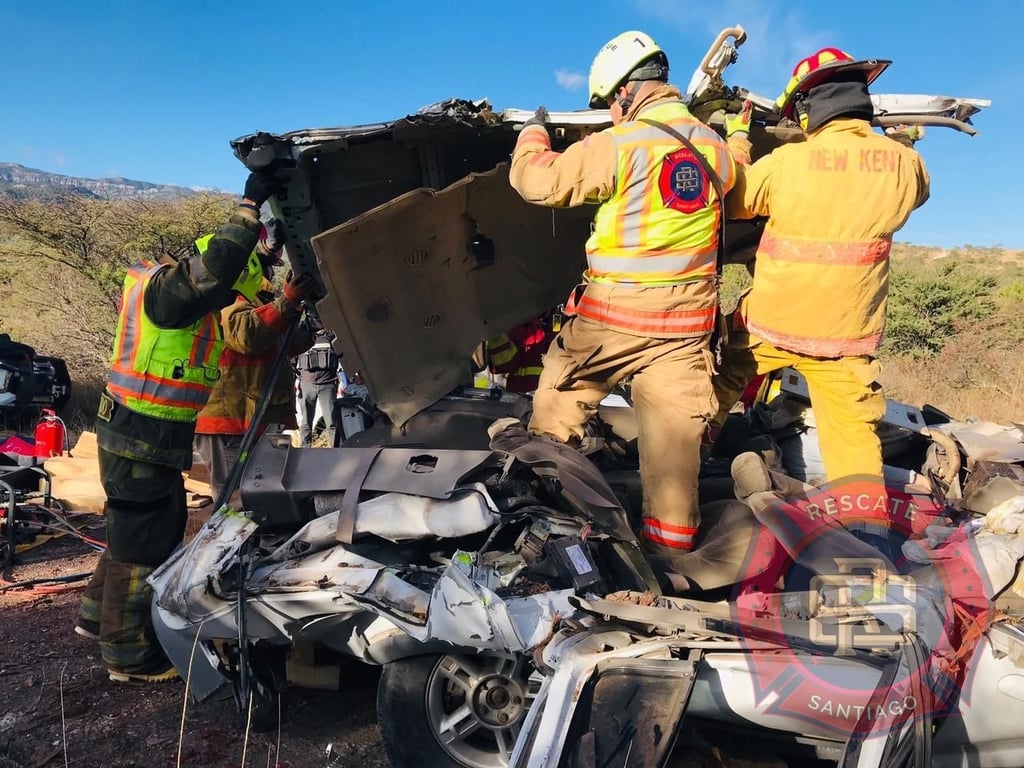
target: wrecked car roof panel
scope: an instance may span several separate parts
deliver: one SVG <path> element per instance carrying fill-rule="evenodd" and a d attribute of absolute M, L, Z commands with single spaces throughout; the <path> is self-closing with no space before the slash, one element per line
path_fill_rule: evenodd
<path fill-rule="evenodd" d="M 480 342 L 564 301 L 585 266 L 584 242 L 589 232 L 591 211 L 584 209 L 551 210 L 525 203 L 508 183 L 508 167 L 503 164 L 490 173 L 474 174 L 440 192 L 420 188 L 312 238 L 312 243 L 328 295 L 317 305 L 324 323 L 338 333 L 337 346 L 349 371 L 359 371 L 378 405 L 399 424 L 470 379 L 470 357 Z"/>

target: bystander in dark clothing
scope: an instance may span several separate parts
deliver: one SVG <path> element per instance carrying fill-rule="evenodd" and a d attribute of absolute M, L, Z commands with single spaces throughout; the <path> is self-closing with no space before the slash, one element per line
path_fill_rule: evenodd
<path fill-rule="evenodd" d="M 316 335 L 313 347 L 296 357 L 295 366 L 298 373 L 298 421 L 300 442 L 303 447 L 310 447 L 316 419 L 316 406 L 319 404 L 329 445 L 334 447 L 336 431 L 334 407 L 336 401 L 339 381 L 339 359 L 332 346 L 333 335 L 322 328 Z"/>

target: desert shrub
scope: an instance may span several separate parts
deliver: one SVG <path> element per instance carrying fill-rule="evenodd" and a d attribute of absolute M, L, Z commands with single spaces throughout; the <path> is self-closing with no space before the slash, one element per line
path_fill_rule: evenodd
<path fill-rule="evenodd" d="M 941 351 L 944 345 L 956 332 L 959 321 L 983 318 L 994 311 L 996 305 L 992 295 L 997 283 L 996 277 L 972 269 L 968 263 L 952 260 L 924 264 L 894 263 L 892 268 L 887 321 L 883 351 L 891 355 L 905 355 L 915 358 L 930 357 Z"/>
<path fill-rule="evenodd" d="M 752 279 L 750 274 L 745 265 L 728 264 L 724 266 L 722 281 L 720 289 L 720 299 L 722 311 L 726 313 L 733 311 L 741 294 L 750 286 Z"/>
<path fill-rule="evenodd" d="M 46 354 L 64 357 L 72 370 L 90 376 L 105 368 L 110 351 L 125 268 L 136 262 L 180 256 L 188 252 L 194 239 L 225 221 L 234 203 L 228 196 L 211 194 L 173 201 L 104 200 L 63 193 L 46 199 L 20 199 L 0 197 L 0 261 L 4 266 L 0 281 L 0 301 L 7 310 L 3 329 Z"/>
<path fill-rule="evenodd" d="M 188 252 L 194 239 L 225 222 L 234 203 L 229 196 L 210 194 L 170 201 L 104 200 L 71 194 L 60 194 L 41 199 L 17 199 L 0 197 L 0 306 L 4 306 L 0 329 L 36 349 L 38 353 L 65 359 L 72 379 L 72 399 L 61 413 L 72 435 L 91 426 L 107 372 L 123 278 L 126 268 L 134 262 L 180 256 Z"/>
<path fill-rule="evenodd" d="M 1006 284 L 1000 286 L 996 291 L 996 297 L 999 302 L 1005 304 L 1012 304 L 1019 308 L 1024 302 L 1024 280 L 1018 279 L 1014 279 Z"/>

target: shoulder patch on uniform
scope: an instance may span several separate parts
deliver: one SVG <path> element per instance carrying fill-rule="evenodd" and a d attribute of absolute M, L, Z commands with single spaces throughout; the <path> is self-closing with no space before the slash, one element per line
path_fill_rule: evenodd
<path fill-rule="evenodd" d="M 693 213 L 708 206 L 709 200 L 710 179 L 700 162 L 689 148 L 684 147 L 673 152 L 664 158 L 658 184 L 663 203 L 668 208 L 684 213 Z"/>

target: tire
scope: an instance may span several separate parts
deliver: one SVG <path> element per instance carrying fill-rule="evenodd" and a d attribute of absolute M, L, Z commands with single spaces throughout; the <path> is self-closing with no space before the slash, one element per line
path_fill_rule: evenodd
<path fill-rule="evenodd" d="M 506 766 L 525 716 L 539 686 L 539 679 L 527 658 L 495 653 L 412 657 L 385 665 L 378 688 L 377 709 L 378 721 L 389 758 L 395 768 L 502 768 Z"/>

